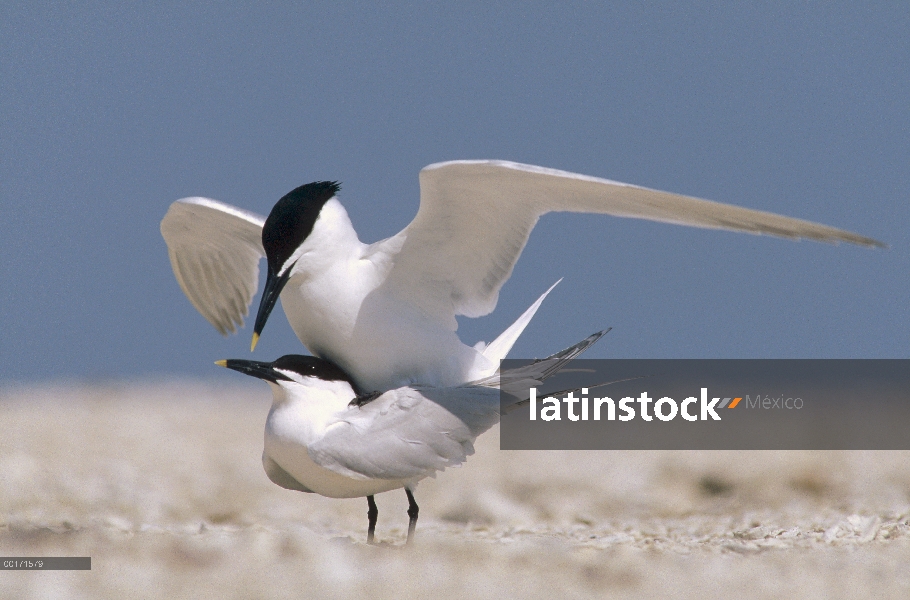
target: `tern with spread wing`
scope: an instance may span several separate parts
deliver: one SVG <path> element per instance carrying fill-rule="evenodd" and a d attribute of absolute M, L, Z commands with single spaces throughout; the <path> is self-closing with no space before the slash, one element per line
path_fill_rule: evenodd
<path fill-rule="evenodd" d="M 479 160 L 430 164 L 420 172 L 420 207 L 414 220 L 397 235 L 369 245 L 361 242 L 337 196 L 337 182 L 317 182 L 298 187 L 279 200 L 267 219 L 206 198 L 187 198 L 173 203 L 161 224 L 175 276 L 193 305 L 224 335 L 241 325 L 258 286 L 259 261 L 267 258 L 267 277 L 254 328 L 253 348 L 278 298 L 295 333 L 310 352 L 341 367 L 364 389 L 387 390 L 409 384 L 455 386 L 491 375 L 537 309 L 539 301 L 491 345 L 467 346 L 458 338 L 456 316 L 480 317 L 491 312 L 539 217 L 555 211 L 599 213 L 699 227 L 880 247 L 882 243 L 850 232 L 802 220 L 563 171 L 503 161 Z"/>
<path fill-rule="evenodd" d="M 365 393 L 346 372 L 329 362 L 312 356 L 286 355 L 270 363 L 245 360 L 221 360 L 217 364 L 266 381 L 273 390 L 273 403 L 266 421 L 262 462 L 269 479 L 283 488 L 335 498 L 368 498 L 368 543 L 373 543 L 378 512 L 373 495 L 404 487 L 409 502 L 407 543 L 413 539 L 419 510 L 413 494 L 417 482 L 449 467 L 461 465 L 474 451 L 473 443 L 479 435 L 499 422 L 502 409 L 507 412 L 523 404 L 528 390 L 557 373 L 608 331 L 601 331 L 552 356 L 468 385 L 445 387 L 406 386 L 387 391 Z M 512 391 L 501 401 L 499 387 Z"/>

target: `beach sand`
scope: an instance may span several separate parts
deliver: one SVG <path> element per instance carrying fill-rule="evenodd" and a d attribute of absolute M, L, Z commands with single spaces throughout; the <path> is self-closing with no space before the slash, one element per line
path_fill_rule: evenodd
<path fill-rule="evenodd" d="M 366 500 L 336 500 L 281 489 L 267 480 L 260 463 L 263 427 L 272 395 L 264 385 L 230 387 L 190 382 L 0 388 L 0 556 L 91 556 L 91 571 L 0 571 L 0 598 L 442 598 L 449 597 L 782 598 L 910 598 L 910 452 L 556 452 L 500 451 L 497 427 L 480 438 L 468 463 L 422 482 L 415 493 L 421 509 L 415 544 L 404 549 L 407 501 L 401 489 L 379 495 L 378 546 L 366 546 Z"/>

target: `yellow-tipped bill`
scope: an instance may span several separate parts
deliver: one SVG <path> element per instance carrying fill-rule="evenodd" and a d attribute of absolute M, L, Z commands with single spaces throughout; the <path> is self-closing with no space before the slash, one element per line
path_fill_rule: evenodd
<path fill-rule="evenodd" d="M 258 333 L 253 333 L 251 344 L 251 353 L 255 348 L 258 342 L 259 338 L 260 337 Z"/>
<path fill-rule="evenodd" d="M 227 360 L 223 359 L 221 360 L 215 361 L 216 366 L 227 367 Z"/>

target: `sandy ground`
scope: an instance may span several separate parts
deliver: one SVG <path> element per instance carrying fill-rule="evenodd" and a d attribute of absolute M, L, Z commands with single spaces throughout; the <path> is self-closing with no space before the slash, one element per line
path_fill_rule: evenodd
<path fill-rule="evenodd" d="M 198 383 L 0 389 L 0 556 L 92 556 L 92 571 L 0 571 L 0 598 L 47 598 L 522 597 L 713 598 L 910 598 L 910 452 L 503 452 L 495 428 L 479 440 L 476 453 L 465 466 L 423 482 L 416 492 L 421 511 L 416 544 L 402 549 L 407 523 L 405 494 L 398 490 L 378 496 L 380 547 L 365 546 L 366 504 L 364 499 L 336 500 L 284 490 L 268 482 L 260 463 L 262 431 L 271 396 L 265 386 L 221 387 Z"/>

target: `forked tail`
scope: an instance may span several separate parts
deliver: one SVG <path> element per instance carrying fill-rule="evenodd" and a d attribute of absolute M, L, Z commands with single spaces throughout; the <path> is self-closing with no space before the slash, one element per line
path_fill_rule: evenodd
<path fill-rule="evenodd" d="M 543 359 L 538 359 L 526 365 L 503 372 L 497 370 L 493 375 L 471 382 L 470 385 L 475 385 L 496 388 L 513 388 L 517 386 L 535 387 L 565 368 L 569 362 L 580 355 L 612 329 L 608 329 L 594 333 L 583 340 L 563 350 Z"/>

